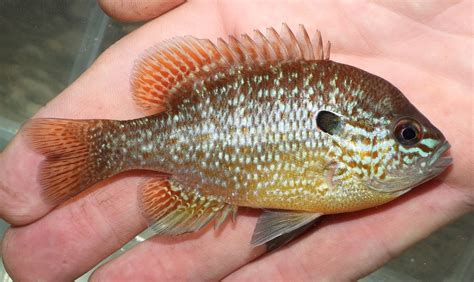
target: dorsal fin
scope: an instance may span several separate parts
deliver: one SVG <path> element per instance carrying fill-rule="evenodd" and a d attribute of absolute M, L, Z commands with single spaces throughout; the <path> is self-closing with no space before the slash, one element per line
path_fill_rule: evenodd
<path fill-rule="evenodd" d="M 239 65 L 252 65 L 278 61 L 317 60 L 329 60 L 330 45 L 329 41 L 324 51 L 320 32 L 316 30 L 315 42 L 311 42 L 304 26 L 300 25 L 296 36 L 287 25 L 283 24 L 281 32 L 277 32 L 272 28 L 268 28 L 265 35 L 255 29 L 253 38 L 246 34 L 241 35 L 239 39 L 233 36 L 229 36 L 227 41 L 219 38 L 215 44 L 206 39 L 198 39 L 191 36 L 177 37 L 149 50 L 140 62 L 135 67 L 132 78 L 132 89 L 135 101 L 144 109 L 153 113 L 160 112 L 167 108 L 167 102 L 169 97 L 184 90 L 192 83 L 214 70 Z"/>

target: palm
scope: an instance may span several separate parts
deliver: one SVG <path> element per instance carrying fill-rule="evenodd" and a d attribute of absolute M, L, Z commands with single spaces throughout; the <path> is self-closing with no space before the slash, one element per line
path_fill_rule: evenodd
<path fill-rule="evenodd" d="M 453 168 L 440 180 L 434 180 L 384 207 L 352 214 L 327 217 L 316 231 L 288 247 L 254 261 L 262 253 L 261 249 L 252 250 L 249 243 L 255 220 L 254 212 L 244 212 L 234 225 L 226 224 L 221 231 L 215 232 L 208 230 L 175 238 L 155 238 L 145 242 L 99 268 L 93 277 L 131 279 L 192 277 L 204 279 L 257 277 L 302 279 L 309 277 L 355 278 L 370 272 L 407 247 L 449 221 L 471 210 L 474 204 L 474 193 L 469 175 L 473 171 L 472 155 L 472 127 L 468 121 L 472 121 L 472 62 L 462 59 L 472 48 L 472 31 L 453 22 L 450 27 L 433 17 L 447 7 L 432 7 L 421 14 L 398 7 L 389 8 L 360 2 L 350 5 L 331 2 L 290 4 L 239 3 L 188 3 L 157 19 L 130 35 L 108 50 L 84 75 L 41 111 L 38 116 L 58 117 L 128 119 L 143 115 L 133 103 L 129 90 L 129 76 L 136 57 L 150 46 L 172 36 L 190 34 L 205 38 L 213 38 L 231 33 L 251 32 L 254 28 L 277 27 L 284 21 L 293 26 L 303 22 L 309 30 L 320 28 L 333 45 L 332 59 L 362 68 L 386 78 L 400 88 L 427 117 L 444 132 L 453 146 L 451 152 L 455 161 Z M 0 157 L 0 215 L 17 226 L 8 231 L 3 247 L 4 257 L 7 268 L 14 277 L 21 278 L 26 274 L 52 279 L 71 279 L 84 273 L 146 227 L 138 208 L 135 188 L 141 177 L 137 173 L 117 177 L 88 194 L 53 210 L 41 200 L 35 176 L 42 157 L 29 150 L 20 134 Z M 447 13 L 469 13 L 466 2 L 451 8 Z"/>

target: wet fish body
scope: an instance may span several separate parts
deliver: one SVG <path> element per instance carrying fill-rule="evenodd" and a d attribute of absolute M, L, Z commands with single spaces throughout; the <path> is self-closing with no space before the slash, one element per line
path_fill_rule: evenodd
<path fill-rule="evenodd" d="M 144 169 L 162 172 L 168 175 L 150 179 L 141 186 L 140 201 L 145 214 L 155 231 L 160 234 L 178 234 L 195 231 L 214 219 L 218 225 L 241 206 L 275 210 L 263 212 L 251 241 L 255 245 L 267 243 L 283 235 L 303 229 L 321 215 L 354 211 L 380 205 L 393 199 L 440 173 L 452 160 L 441 155 L 450 147 L 444 137 L 403 95 L 396 87 L 381 78 L 354 67 L 330 61 L 328 48 L 324 53 L 320 37 L 317 44 L 312 44 L 304 28 L 300 27 L 300 34 L 296 37 L 285 24 L 280 35 L 271 28 L 265 36 L 257 31 L 253 39 L 245 35 L 239 40 L 231 36 L 228 42 L 219 39 L 216 44 L 190 37 L 176 38 L 149 52 L 135 67 L 132 85 L 135 101 L 152 115 L 129 121 L 95 120 L 86 121 L 43 119 L 33 120 L 26 127 L 30 142 L 34 148 L 47 156 L 38 178 L 48 199 L 57 203 L 108 177 L 127 170 Z"/>

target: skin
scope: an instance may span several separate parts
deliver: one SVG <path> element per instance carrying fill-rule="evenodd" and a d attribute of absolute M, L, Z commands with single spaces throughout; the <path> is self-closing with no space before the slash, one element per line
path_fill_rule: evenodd
<path fill-rule="evenodd" d="M 123 39 L 103 53 L 89 70 L 39 112 L 35 117 L 130 119 L 145 115 L 134 104 L 129 91 L 129 78 L 134 62 L 146 48 L 172 36 L 190 34 L 207 39 L 232 33 L 251 32 L 254 28 L 277 27 L 284 21 L 291 26 L 304 22 L 308 30 L 321 29 L 325 38 L 333 43 L 332 59 L 359 67 L 387 79 L 398 87 L 446 136 L 453 147 L 450 151 L 455 163 L 441 176 L 382 207 L 354 213 L 327 216 L 317 228 L 289 246 L 266 256 L 262 248 L 252 249 L 249 244 L 258 211 L 243 211 L 234 225 L 229 222 L 216 233 L 209 227 L 197 233 L 173 238 L 156 237 L 135 247 L 97 269 L 90 280 L 198 279 L 255 280 L 353 280 L 368 274 L 418 241 L 460 216 L 474 210 L 474 189 L 472 184 L 473 158 L 472 65 L 473 29 L 470 23 L 472 1 L 430 2 L 429 6 L 420 7 L 410 2 L 388 1 L 343 3 L 330 1 L 317 3 L 309 2 L 221 2 L 200 1 L 186 3 L 152 21 Z M 144 229 L 146 225 L 138 207 L 136 186 L 146 174 L 128 173 L 109 180 L 55 209 L 42 200 L 36 176 L 42 156 L 29 149 L 20 133 L 0 156 L 0 216 L 13 225 L 6 233 L 1 250 L 6 269 L 15 280 L 71 280 L 86 272 Z M 110 15 L 120 18 L 121 10 L 116 8 Z M 157 9 L 156 16 L 163 12 Z"/>
<path fill-rule="evenodd" d="M 145 21 L 150 20 L 167 12 L 168 11 L 185 2 L 184 0 L 144 0 L 122 1 L 106 0 L 97 1 L 105 13 L 114 18 L 120 21 L 130 22 Z"/>

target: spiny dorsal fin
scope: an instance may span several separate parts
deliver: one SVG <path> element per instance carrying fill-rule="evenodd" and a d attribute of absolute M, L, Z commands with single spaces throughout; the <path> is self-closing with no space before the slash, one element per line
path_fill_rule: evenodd
<path fill-rule="evenodd" d="M 215 228 L 218 228 L 225 220 L 229 214 L 235 214 L 237 207 L 229 205 L 215 197 L 199 195 L 196 190 L 186 189 L 180 184 L 165 178 L 152 178 L 145 182 L 141 187 L 140 200 L 141 209 L 151 228 L 156 234 L 167 235 L 176 235 L 196 231 L 203 227 L 214 218 L 215 220 Z"/>
<path fill-rule="evenodd" d="M 265 35 L 255 29 L 253 38 L 246 34 L 241 35 L 239 39 L 233 36 L 229 36 L 227 42 L 220 37 L 215 44 L 206 39 L 198 39 L 192 36 L 178 37 L 165 42 L 149 50 L 140 62 L 136 65 L 132 77 L 132 89 L 135 101 L 144 109 L 153 113 L 160 112 L 167 108 L 167 102 L 169 97 L 185 89 L 199 77 L 204 77 L 216 69 L 227 68 L 238 65 L 250 65 L 281 61 L 314 60 L 329 60 L 330 46 L 329 41 L 324 49 L 320 32 L 316 30 L 315 41 L 312 43 L 304 26 L 300 25 L 296 36 L 285 23 L 283 24 L 281 32 L 277 32 L 272 28 L 268 28 Z"/>

